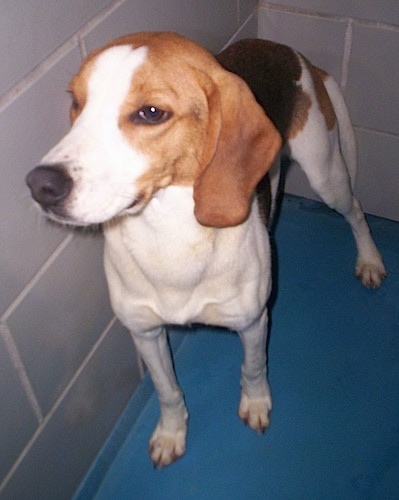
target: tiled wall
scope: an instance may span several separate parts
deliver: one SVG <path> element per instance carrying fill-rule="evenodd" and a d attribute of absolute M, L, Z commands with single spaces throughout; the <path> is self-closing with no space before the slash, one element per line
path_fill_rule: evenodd
<path fill-rule="evenodd" d="M 77 69 L 82 55 L 113 37 L 140 30 L 175 30 L 194 38 L 213 51 L 218 51 L 232 37 L 256 36 L 257 28 L 256 14 L 257 0 L 177 0 L 75 0 L 44 3 L 40 0 L 22 2 L 5 1 L 0 8 L 0 58 L 2 65 L 0 76 L 0 152 L 2 175 L 0 186 L 0 330 L 0 498 L 69 498 L 104 441 L 140 379 L 139 368 L 129 335 L 114 319 L 109 305 L 102 267 L 102 235 L 80 231 L 72 232 L 45 221 L 33 207 L 24 179 L 25 175 L 68 128 L 67 113 L 69 101 L 65 91 L 69 79 Z"/>
<path fill-rule="evenodd" d="M 356 192 L 366 212 L 399 220 L 399 167 L 398 163 L 399 143 L 399 2 L 390 0 L 277 0 L 270 2 L 260 1 L 258 37 L 270 39 L 296 47 L 313 62 L 331 73 L 341 84 L 347 99 L 358 142 L 358 178 Z M 315 197 L 299 169 L 291 168 L 287 176 L 286 191 L 310 197 Z"/>

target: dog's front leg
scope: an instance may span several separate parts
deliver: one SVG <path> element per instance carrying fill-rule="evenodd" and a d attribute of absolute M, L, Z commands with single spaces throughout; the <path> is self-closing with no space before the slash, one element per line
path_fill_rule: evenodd
<path fill-rule="evenodd" d="M 132 336 L 138 352 L 144 361 L 149 371 L 158 395 L 160 406 L 160 418 L 149 442 L 150 455 L 155 467 L 160 467 L 168 465 L 184 454 L 186 437 L 188 415 L 181 390 L 178 385 L 173 368 L 170 349 L 167 340 L 167 335 L 164 328 L 160 328 L 138 336 L 132 331 Z"/>
<path fill-rule="evenodd" d="M 266 307 L 261 316 L 249 327 L 242 331 L 238 332 L 244 348 L 244 361 L 241 372 L 241 399 L 239 407 L 239 415 L 246 425 L 259 432 L 263 432 L 269 425 L 269 414 L 272 407 L 272 403 L 269 385 L 267 379 L 266 354 L 267 332 L 267 310 Z"/>

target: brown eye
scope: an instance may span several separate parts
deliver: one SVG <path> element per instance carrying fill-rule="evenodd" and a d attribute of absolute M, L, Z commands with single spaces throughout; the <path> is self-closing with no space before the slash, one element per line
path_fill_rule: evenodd
<path fill-rule="evenodd" d="M 163 110 L 155 106 L 149 105 L 148 106 L 144 106 L 130 115 L 129 118 L 131 122 L 137 124 L 152 125 L 156 125 L 164 122 L 171 117 L 171 113 Z"/>
<path fill-rule="evenodd" d="M 77 100 L 74 96 L 72 96 L 71 109 L 76 112 L 77 111 L 79 110 L 79 104 Z"/>
<path fill-rule="evenodd" d="M 82 108 L 82 106 L 78 100 L 73 93 L 70 93 L 71 97 L 71 102 L 69 114 L 71 125 L 75 121 L 81 112 Z"/>

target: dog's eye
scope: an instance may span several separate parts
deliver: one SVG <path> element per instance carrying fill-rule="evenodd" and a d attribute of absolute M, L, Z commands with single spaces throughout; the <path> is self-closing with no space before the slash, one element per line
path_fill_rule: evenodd
<path fill-rule="evenodd" d="M 78 101 L 74 98 L 72 99 L 71 108 L 75 111 L 77 111 L 79 109 L 79 105 Z"/>
<path fill-rule="evenodd" d="M 80 108 L 80 106 L 79 102 L 75 96 L 74 96 L 72 92 L 71 93 L 71 110 L 74 112 L 78 112 Z"/>
<path fill-rule="evenodd" d="M 69 91 L 71 98 L 71 102 L 69 114 L 71 123 L 73 123 L 81 112 L 82 108 L 82 104 L 71 91 Z"/>
<path fill-rule="evenodd" d="M 169 119 L 171 115 L 170 113 L 154 106 L 144 106 L 135 112 L 130 115 L 130 121 L 136 124 L 141 124 L 154 125 L 162 123 Z"/>

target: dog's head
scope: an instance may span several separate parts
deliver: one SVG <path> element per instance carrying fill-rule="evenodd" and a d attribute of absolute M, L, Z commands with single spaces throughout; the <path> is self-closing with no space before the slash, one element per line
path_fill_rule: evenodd
<path fill-rule="evenodd" d="M 195 216 L 201 224 L 218 227 L 236 225 L 245 220 L 256 185 L 270 167 L 281 145 L 280 136 L 243 81 L 222 68 L 208 52 L 197 44 L 178 35 L 169 33 L 142 33 L 118 39 L 88 56 L 70 83 L 72 129 L 42 160 L 41 164 L 28 174 L 27 181 L 33 197 L 53 219 L 76 225 L 101 223 L 121 215 L 140 213 L 157 190 L 173 184 L 194 186 Z"/>

